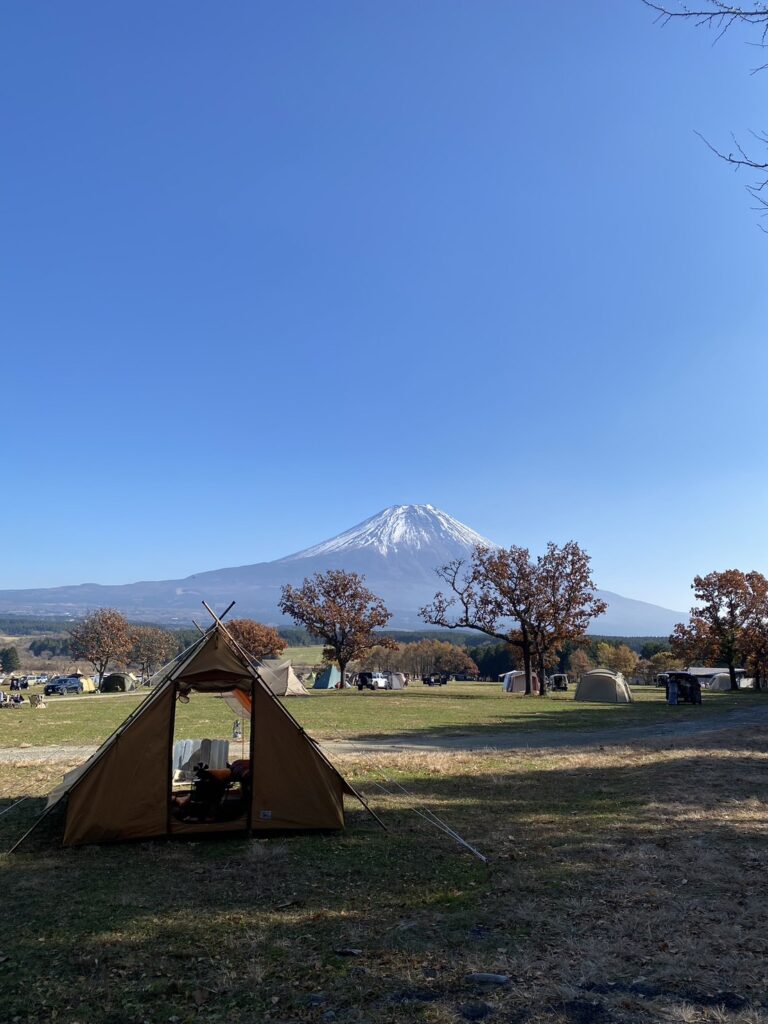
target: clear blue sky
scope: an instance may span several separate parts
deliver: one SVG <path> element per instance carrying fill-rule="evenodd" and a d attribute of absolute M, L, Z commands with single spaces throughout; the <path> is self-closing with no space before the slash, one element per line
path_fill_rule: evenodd
<path fill-rule="evenodd" d="M 545 4 L 462 0 L 149 2 L 10 2 L 4 4 L 0 51 L 4 112 L 0 173 L 3 491 L 0 507 L 0 587 L 157 579 L 277 557 L 337 533 L 391 503 L 432 502 L 498 542 L 531 545 L 574 537 L 590 550 L 600 586 L 684 610 L 693 573 L 732 566 L 766 570 L 765 402 L 768 244 L 739 178 L 707 152 L 692 130 L 728 146 L 729 132 L 763 128 L 768 74 L 751 77 L 756 53 L 736 31 L 713 47 L 712 34 L 681 25 L 660 28 L 638 0 L 558 0 Z"/>

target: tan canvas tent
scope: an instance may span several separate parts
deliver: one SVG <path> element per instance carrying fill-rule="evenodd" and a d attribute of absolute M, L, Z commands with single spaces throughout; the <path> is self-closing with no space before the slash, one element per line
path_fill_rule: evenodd
<path fill-rule="evenodd" d="M 580 679 L 573 700 L 607 703 L 631 703 L 633 699 L 630 689 L 621 673 L 612 672 L 606 669 L 596 669 L 582 674 Z"/>
<path fill-rule="evenodd" d="M 301 696 L 308 697 L 309 694 L 294 671 L 290 660 L 281 661 L 280 659 L 266 659 L 260 663 L 262 678 L 276 696 Z"/>
<path fill-rule="evenodd" d="M 342 829 L 344 825 L 343 796 L 348 793 L 362 800 L 264 683 L 258 663 L 251 660 L 218 619 L 199 639 L 152 678 L 153 686 L 147 697 L 87 762 L 66 776 L 61 786 L 50 795 L 46 813 L 66 798 L 63 843 L 69 845 L 216 832 L 233 832 Z M 250 723 L 249 756 L 240 760 L 235 813 L 217 819 L 181 820 L 173 792 L 172 765 L 176 700 L 186 701 L 192 693 L 234 695 Z"/>

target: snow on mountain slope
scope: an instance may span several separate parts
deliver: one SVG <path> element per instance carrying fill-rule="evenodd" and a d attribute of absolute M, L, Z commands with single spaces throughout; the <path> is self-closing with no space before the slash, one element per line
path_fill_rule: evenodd
<path fill-rule="evenodd" d="M 385 557 L 398 554 L 408 549 L 412 550 L 431 549 L 437 544 L 441 547 L 455 546 L 468 552 L 478 543 L 493 547 L 493 543 L 449 515 L 431 505 L 395 505 L 388 508 L 335 537 L 277 561 L 281 563 L 300 559 L 330 556 L 355 550 L 368 549 Z"/>
<path fill-rule="evenodd" d="M 442 587 L 434 569 L 456 558 L 466 558 L 476 544 L 498 546 L 432 505 L 394 505 L 331 539 L 278 560 L 200 572 L 181 580 L 148 581 L 112 586 L 89 584 L 46 589 L 0 591 L 0 612 L 76 616 L 98 607 L 109 606 L 125 612 L 135 620 L 186 622 L 199 613 L 202 598 L 222 608 L 236 599 L 238 614 L 270 623 L 285 621 L 277 608 L 283 584 L 300 585 L 305 577 L 334 568 L 362 573 L 370 590 L 382 597 L 393 615 L 390 627 L 424 628 L 417 611 Z M 650 604 L 598 591 L 609 602 L 608 612 L 593 623 L 591 632 L 615 635 L 666 635 L 678 621 L 685 621 L 686 615 Z"/>

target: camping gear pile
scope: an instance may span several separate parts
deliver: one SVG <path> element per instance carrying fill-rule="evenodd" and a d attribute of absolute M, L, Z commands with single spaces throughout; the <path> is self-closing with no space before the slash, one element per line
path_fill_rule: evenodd
<path fill-rule="evenodd" d="M 675 705 L 681 703 L 688 703 L 696 705 L 702 703 L 701 690 L 701 683 L 697 677 L 689 673 L 672 671 L 667 673 L 666 688 L 666 700 L 669 705 Z"/>
<path fill-rule="evenodd" d="M 24 706 L 25 702 L 25 698 L 19 693 L 7 694 L 0 690 L 0 709 L 16 709 Z"/>

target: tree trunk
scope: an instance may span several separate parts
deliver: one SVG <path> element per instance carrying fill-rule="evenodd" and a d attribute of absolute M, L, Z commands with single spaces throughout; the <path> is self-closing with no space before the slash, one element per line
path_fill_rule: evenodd
<path fill-rule="evenodd" d="M 525 691 L 526 695 L 532 695 L 532 661 L 530 640 L 523 629 L 522 649 L 525 677 Z"/>
<path fill-rule="evenodd" d="M 728 660 L 728 666 L 730 681 L 730 690 L 734 691 L 738 690 L 738 686 L 736 678 L 733 655 L 729 655 Z"/>
<path fill-rule="evenodd" d="M 547 695 L 547 692 L 545 682 L 545 666 L 543 653 L 539 652 L 538 657 L 539 681 L 539 695 L 543 697 Z"/>

